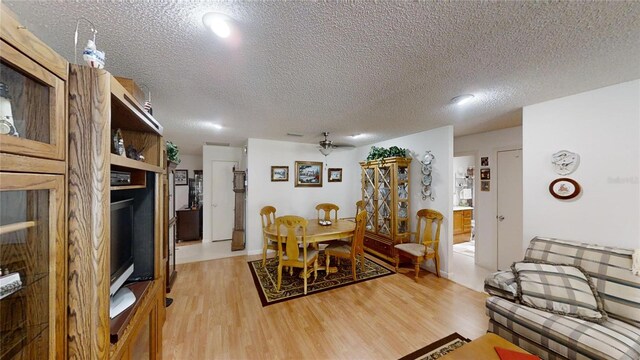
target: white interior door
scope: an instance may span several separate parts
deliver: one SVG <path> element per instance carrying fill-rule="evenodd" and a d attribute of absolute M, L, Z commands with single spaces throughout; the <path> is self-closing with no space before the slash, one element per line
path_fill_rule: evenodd
<path fill-rule="evenodd" d="M 234 209 L 233 174 L 232 170 L 234 166 L 238 167 L 236 162 L 222 161 L 211 161 L 212 171 L 212 176 L 211 209 L 211 227 L 212 241 L 228 240 L 232 238 L 233 227 Z"/>
<path fill-rule="evenodd" d="M 523 203 L 522 186 L 523 178 L 522 149 L 516 150 L 504 151 L 498 151 L 497 162 L 497 257 L 497 266 L 498 270 L 509 270 L 513 262 L 522 260 L 524 254 L 522 249 L 523 223 L 522 207 Z"/>

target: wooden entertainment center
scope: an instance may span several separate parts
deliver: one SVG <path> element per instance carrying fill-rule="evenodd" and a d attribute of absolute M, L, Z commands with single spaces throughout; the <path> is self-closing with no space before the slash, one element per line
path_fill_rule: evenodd
<path fill-rule="evenodd" d="M 166 164 L 162 126 L 148 113 L 129 90 L 107 71 L 68 63 L 16 21 L 4 5 L 0 5 L 0 59 L 2 63 L 0 82 L 9 92 L 0 89 L 0 94 L 11 103 L 18 136 L 0 134 L 0 190 L 3 202 L 0 219 L 0 270 L 21 275 L 22 287 L 0 299 L 0 359 L 156 359 L 162 357 L 162 327 L 165 321 L 166 259 L 163 249 L 165 223 L 163 186 L 166 182 Z M 136 295 L 136 303 L 114 319 L 109 318 L 110 288 L 110 203 L 124 198 L 133 199 L 134 271 L 130 278 L 136 280 L 128 285 Z M 136 160 L 112 153 L 112 134 L 119 129 L 126 148 L 129 144 L 144 154 L 144 159 Z M 113 170 L 130 174 L 131 184 L 111 185 L 110 175 Z"/>

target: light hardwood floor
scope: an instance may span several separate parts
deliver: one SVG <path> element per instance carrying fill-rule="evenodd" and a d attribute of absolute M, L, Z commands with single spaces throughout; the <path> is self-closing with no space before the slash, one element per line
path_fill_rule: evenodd
<path fill-rule="evenodd" d="M 163 358 L 169 359 L 397 359 L 453 332 L 474 339 L 486 333 L 488 319 L 484 310 L 485 295 L 429 273 L 421 272 L 419 282 L 413 282 L 413 270 L 400 268 L 400 273 L 268 306 L 262 307 L 247 262 L 261 256 L 237 257 L 178 265 L 178 279 L 169 295 L 175 301 L 168 309 L 163 336 Z"/>

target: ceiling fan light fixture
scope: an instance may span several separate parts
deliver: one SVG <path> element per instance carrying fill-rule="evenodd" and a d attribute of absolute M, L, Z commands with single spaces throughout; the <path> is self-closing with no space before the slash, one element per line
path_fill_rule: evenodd
<path fill-rule="evenodd" d="M 319 150 L 324 156 L 328 156 L 332 151 L 333 150 L 332 147 L 328 146 L 330 147 L 323 147 L 319 148 Z"/>
<path fill-rule="evenodd" d="M 464 94 L 455 97 L 451 99 L 450 103 L 457 105 L 462 105 L 466 104 L 470 102 L 474 99 L 475 96 L 472 94 Z"/>

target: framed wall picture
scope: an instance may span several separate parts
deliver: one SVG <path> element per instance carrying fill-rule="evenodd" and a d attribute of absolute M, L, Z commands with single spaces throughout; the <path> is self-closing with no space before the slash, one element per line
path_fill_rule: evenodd
<path fill-rule="evenodd" d="M 489 161 L 488 157 L 481 157 L 481 166 L 489 166 Z"/>
<path fill-rule="evenodd" d="M 174 185 L 188 185 L 188 170 L 184 169 L 176 169 L 178 170 L 174 170 Z"/>
<path fill-rule="evenodd" d="M 289 180 L 289 167 L 287 166 L 271 166 L 271 181 L 273 182 L 277 182 L 281 181 L 285 182 Z"/>
<path fill-rule="evenodd" d="M 322 187 L 323 169 L 323 163 L 321 162 L 295 161 L 295 187 Z"/>
<path fill-rule="evenodd" d="M 480 169 L 480 179 L 483 180 L 490 180 L 490 168 L 484 168 Z"/>
<path fill-rule="evenodd" d="M 342 182 L 342 168 L 329 168 L 328 171 L 328 182 Z"/>
<path fill-rule="evenodd" d="M 490 181 L 484 180 L 485 181 L 481 181 L 480 191 L 490 191 Z"/>

